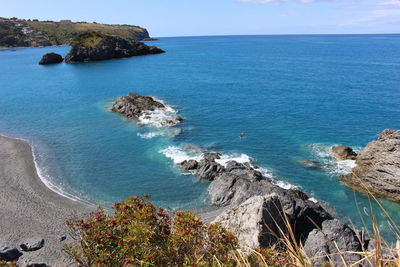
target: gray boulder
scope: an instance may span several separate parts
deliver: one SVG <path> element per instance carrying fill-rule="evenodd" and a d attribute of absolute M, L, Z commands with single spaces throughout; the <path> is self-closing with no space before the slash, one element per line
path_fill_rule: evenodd
<path fill-rule="evenodd" d="M 269 194 L 277 191 L 281 191 L 281 188 L 278 187 L 270 182 L 266 180 L 255 181 L 251 179 L 246 175 L 239 175 L 229 172 L 224 172 L 219 176 L 211 182 L 208 188 L 208 192 L 210 199 L 212 205 L 219 207 L 231 205 L 238 205 L 252 196 Z"/>
<path fill-rule="evenodd" d="M 248 199 L 238 206 L 233 206 L 225 211 L 219 216 L 215 220 L 231 231 L 238 235 L 239 240 L 243 245 L 258 248 L 268 247 L 272 245 L 278 245 L 279 234 L 288 232 L 287 224 L 291 226 L 295 238 L 297 242 L 304 242 L 311 231 L 316 228 L 321 226 L 324 221 L 332 218 L 322 207 L 315 203 L 299 199 L 287 192 L 278 190 L 271 194 L 254 196 Z"/>
<path fill-rule="evenodd" d="M 12 247 L 4 247 L 0 249 L 0 260 L 7 261 L 14 261 L 18 260 L 21 255 L 22 257 L 22 253 L 16 248 Z"/>
<path fill-rule="evenodd" d="M 315 266 L 323 266 L 324 263 L 331 261 L 336 266 L 349 266 L 357 262 L 361 259 L 360 255 L 349 253 L 344 253 L 349 251 L 354 252 L 362 252 L 362 246 L 355 233 L 352 229 L 338 219 L 333 219 L 331 220 L 327 220 L 322 223 L 321 229 L 315 229 L 311 231 L 304 245 L 304 250 L 308 257 L 312 258 L 312 261 Z"/>
<path fill-rule="evenodd" d="M 345 146 L 341 146 L 341 145 L 339 146 L 335 146 L 331 147 L 331 151 L 333 156 L 338 160 L 355 160 L 357 156 L 357 153 L 354 152 L 352 148 Z"/>
<path fill-rule="evenodd" d="M 199 162 L 196 174 L 199 178 L 205 180 L 212 181 L 225 170 L 223 166 L 217 163 L 214 160 L 204 159 Z"/>
<path fill-rule="evenodd" d="M 195 160 L 186 160 L 184 161 L 179 164 L 181 169 L 184 171 L 188 171 L 195 170 L 198 168 L 198 162 Z"/>
<path fill-rule="evenodd" d="M 216 218 L 214 222 L 219 222 L 224 227 L 234 233 L 238 238 L 241 245 L 253 248 L 260 248 L 273 246 L 278 243 L 278 239 L 280 235 L 279 227 L 285 230 L 284 221 L 282 220 L 281 207 L 277 194 L 270 194 L 272 195 L 260 196 L 255 196 L 247 200 L 240 205 L 226 211 L 225 211 Z"/>
<path fill-rule="evenodd" d="M 356 167 L 352 169 L 350 174 L 340 176 L 340 180 L 344 182 L 347 185 L 357 190 L 371 192 L 377 196 L 386 198 L 395 201 L 400 201 L 400 130 L 385 130 L 378 135 L 378 140 L 370 142 L 358 155 L 356 161 Z"/>
<path fill-rule="evenodd" d="M 24 251 L 33 251 L 41 249 L 44 245 L 45 241 L 43 238 L 33 238 L 29 240 L 28 240 L 20 245 L 21 249 Z"/>

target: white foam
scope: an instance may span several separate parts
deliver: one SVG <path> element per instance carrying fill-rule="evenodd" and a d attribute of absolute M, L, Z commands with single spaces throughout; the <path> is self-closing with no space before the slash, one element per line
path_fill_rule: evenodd
<path fill-rule="evenodd" d="M 202 159 L 202 154 L 191 153 L 188 151 L 186 151 L 180 147 L 174 146 L 170 146 L 166 148 L 161 150 L 160 149 L 160 153 L 164 154 L 166 157 L 172 159 L 175 164 L 178 164 L 186 160 L 190 160 L 191 159 L 199 161 Z"/>
<path fill-rule="evenodd" d="M 331 147 L 336 145 L 313 144 L 310 147 L 311 152 L 314 156 L 318 158 L 318 160 L 321 164 L 322 168 L 329 173 L 336 176 L 339 175 L 346 174 L 350 173 L 351 169 L 356 166 L 355 160 L 336 160 L 333 156 L 331 151 Z M 354 151 L 360 151 L 362 148 L 355 148 Z"/>
<path fill-rule="evenodd" d="M 316 198 L 312 197 L 311 197 L 307 200 L 314 202 L 314 203 L 318 203 L 318 200 Z"/>
<path fill-rule="evenodd" d="M 144 139 L 149 139 L 160 136 L 164 136 L 166 134 L 163 132 L 151 132 L 147 133 L 137 133 L 137 137 L 138 136 Z"/>
<path fill-rule="evenodd" d="M 220 159 L 216 159 L 215 161 L 225 167 L 227 166 L 227 162 L 232 161 L 236 161 L 236 162 L 244 164 L 249 163 L 249 164 L 251 163 L 251 159 L 248 155 L 244 154 L 222 154 L 220 157 Z"/>
<path fill-rule="evenodd" d="M 166 104 L 161 100 L 158 99 L 154 97 L 151 97 L 156 101 L 161 103 L 166 107 L 164 108 L 156 109 L 153 111 L 147 110 L 149 111 L 144 111 L 142 115 L 138 118 L 138 124 L 143 125 L 149 125 L 158 128 L 173 126 L 179 123 L 180 122 L 178 119 L 177 111 L 170 106 Z"/>
<path fill-rule="evenodd" d="M 248 164 L 256 170 L 260 171 L 263 177 L 272 181 L 276 185 L 284 189 L 297 189 L 296 186 L 284 181 L 276 179 L 271 170 L 265 168 L 252 165 L 252 161 L 251 157 L 245 154 L 241 153 L 234 153 L 230 154 L 222 154 L 219 159 L 214 160 L 225 167 L 227 166 L 227 162 L 231 161 L 235 161 L 244 164 Z M 179 164 L 186 160 L 194 160 L 199 161 L 203 159 L 204 155 L 203 151 L 199 148 L 194 146 L 192 149 L 185 149 L 185 147 L 193 147 L 188 145 L 184 145 L 180 147 L 174 146 L 170 146 L 166 148 L 159 151 L 167 157 L 173 160 L 174 164 Z M 192 172 L 188 172 L 187 174 L 195 174 Z"/>

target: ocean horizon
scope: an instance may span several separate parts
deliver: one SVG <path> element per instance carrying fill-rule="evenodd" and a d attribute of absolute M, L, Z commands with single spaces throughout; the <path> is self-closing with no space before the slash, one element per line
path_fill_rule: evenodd
<path fill-rule="evenodd" d="M 330 35 L 259 35 L 164 37 L 148 43 L 166 50 L 165 54 L 80 64 L 62 64 L 51 66 L 41 66 L 37 63 L 43 54 L 50 51 L 64 55 L 70 50 L 68 46 L 0 50 L 0 134 L 29 140 L 34 148 L 35 158 L 41 176 L 52 189 L 68 196 L 107 206 L 133 195 L 149 194 L 157 205 L 179 209 L 210 211 L 207 195 L 208 182 L 202 181 L 190 174 L 183 174 L 175 164 L 184 159 L 198 157 L 205 151 L 221 151 L 225 160 L 234 159 L 240 162 L 251 162 L 263 169 L 263 174 L 284 188 L 299 188 L 345 221 L 351 221 L 358 227 L 362 227 L 362 217 L 369 206 L 369 200 L 364 194 L 356 192 L 339 182 L 339 175 L 347 173 L 355 165 L 353 161 L 336 162 L 329 153 L 330 146 L 341 144 L 360 150 L 383 130 L 400 128 L 399 98 L 400 94 L 400 34 L 334 34 Z M 182 123 L 169 129 L 138 125 L 108 110 L 113 99 L 131 92 L 153 96 L 163 101 L 186 120 Z M 375 209 L 384 237 L 390 239 L 391 231 L 382 211 Z M 398 203 L 382 200 L 383 205 L 399 223 Z M 301 163 L 302 159 L 319 162 L 321 169 L 307 169 Z M 241 131 L 246 133 L 245 138 L 239 138 Z"/>

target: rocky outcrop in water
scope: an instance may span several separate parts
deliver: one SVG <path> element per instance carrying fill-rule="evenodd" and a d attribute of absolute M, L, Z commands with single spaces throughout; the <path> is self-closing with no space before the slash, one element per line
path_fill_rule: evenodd
<path fill-rule="evenodd" d="M 354 152 L 352 148 L 346 146 L 342 146 L 341 145 L 337 146 L 333 146 L 331 149 L 332 155 L 338 160 L 355 160 L 357 156 L 357 153 Z"/>
<path fill-rule="evenodd" d="M 381 197 L 387 198 L 394 201 L 400 201 L 400 130 L 385 130 L 378 135 L 378 140 L 370 142 L 356 157 L 356 167 L 353 168 L 349 174 L 340 176 L 340 180 L 344 182 L 347 185 L 357 190 L 369 192 Z"/>
<path fill-rule="evenodd" d="M 65 59 L 65 62 L 69 63 L 84 62 L 113 59 L 147 55 L 165 53 L 165 51 L 154 46 L 149 46 L 141 42 L 130 40 L 115 36 L 107 35 L 97 32 L 87 32 L 77 36 L 72 44 L 72 47 Z"/>
<path fill-rule="evenodd" d="M 110 110 L 113 112 L 118 113 L 129 119 L 133 119 L 138 120 L 142 122 L 142 124 L 150 124 L 154 123 L 162 127 L 175 125 L 184 120 L 181 117 L 177 116 L 175 111 L 170 109 L 164 104 L 160 102 L 149 96 L 144 96 L 134 93 L 130 93 L 126 96 L 118 97 L 114 102 Z"/>
<path fill-rule="evenodd" d="M 58 54 L 54 53 L 46 53 L 39 62 L 40 65 L 45 65 L 61 63 L 63 60 L 62 56 Z"/>

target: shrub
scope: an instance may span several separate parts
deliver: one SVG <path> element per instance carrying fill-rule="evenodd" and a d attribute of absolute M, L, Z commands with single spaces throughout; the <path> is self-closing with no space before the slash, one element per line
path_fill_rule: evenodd
<path fill-rule="evenodd" d="M 218 266 L 237 266 L 239 261 L 252 266 L 260 266 L 268 263 L 268 266 L 291 266 L 286 253 L 279 253 L 272 249 L 255 251 L 251 253 L 245 253 L 238 251 L 238 241 L 236 237 L 225 229 L 219 224 L 207 224 L 201 221 L 199 217 L 193 213 L 179 211 L 170 216 L 164 209 L 155 207 L 147 198 L 134 197 L 114 205 L 115 215 L 110 215 L 101 208 L 89 215 L 88 219 L 68 221 L 68 224 L 72 230 L 73 236 L 78 242 L 67 246 L 64 250 L 81 266 Z"/>

